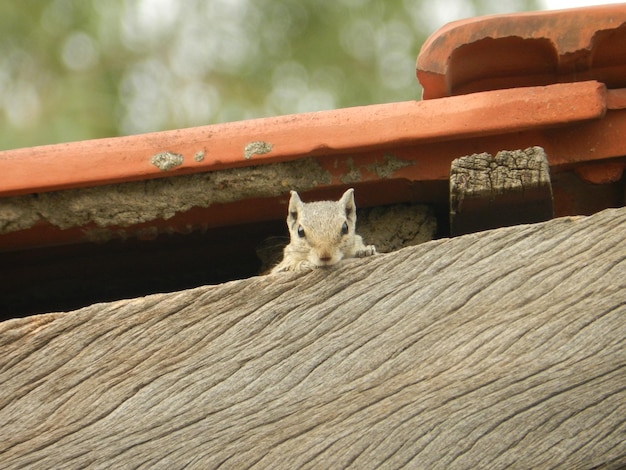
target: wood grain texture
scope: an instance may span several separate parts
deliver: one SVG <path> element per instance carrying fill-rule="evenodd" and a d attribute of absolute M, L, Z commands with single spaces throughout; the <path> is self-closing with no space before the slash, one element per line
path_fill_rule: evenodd
<path fill-rule="evenodd" d="M 435 241 L 367 259 L 349 261 L 332 270 L 261 277 L 180 292 L 93 306 L 69 313 L 55 313 L 0 323 L 0 459 L 3 468 L 415 468 L 616 468 L 626 463 L 626 208 L 586 217 L 570 218 Z"/>

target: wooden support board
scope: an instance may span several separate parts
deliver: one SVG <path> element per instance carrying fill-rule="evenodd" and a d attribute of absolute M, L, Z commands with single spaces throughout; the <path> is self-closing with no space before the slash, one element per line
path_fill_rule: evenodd
<path fill-rule="evenodd" d="M 570 468 L 618 468 L 626 463 L 626 209 L 609 209 L 593 216 L 557 219 L 542 224 L 513 227 L 430 242 L 385 255 L 343 262 L 336 269 L 254 278 L 179 292 L 91 306 L 74 312 L 48 314 L 0 323 L 0 421 L 4 437 L 0 441 L 0 460 L 4 469 L 38 468 L 331 468 Z"/>

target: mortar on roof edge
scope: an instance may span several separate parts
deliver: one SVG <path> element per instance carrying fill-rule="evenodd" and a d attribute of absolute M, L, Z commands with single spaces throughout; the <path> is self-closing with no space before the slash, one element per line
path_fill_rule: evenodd
<path fill-rule="evenodd" d="M 181 212 L 185 212 L 195 207 L 205 208 L 215 204 L 226 204 L 244 199 L 279 197 L 290 189 L 305 191 L 324 185 L 330 185 L 337 173 L 328 171 L 314 158 L 302 158 L 291 161 L 223 170 L 93 187 L 0 198 L 0 234 L 29 229 L 38 223 L 47 223 L 62 229 L 92 226 L 96 228 L 85 229 L 85 237 L 106 242 L 109 237 L 133 236 L 132 230 L 123 233 L 121 229 L 162 219 L 166 220 Z M 381 178 L 389 178 L 397 170 L 415 163 L 386 154 L 383 162 L 359 167 L 350 159 L 348 172 L 337 177 L 342 183 L 349 184 L 363 180 L 362 170 L 366 170 Z"/>
<path fill-rule="evenodd" d="M 214 204 L 225 204 L 243 199 L 276 197 L 281 195 L 288 189 L 306 190 L 331 183 L 333 177 L 312 157 L 287 162 L 228 169 L 217 171 L 101 186 L 0 198 L 0 234 L 28 229 L 38 223 L 47 223 L 65 229 L 93 224 L 97 227 L 113 227 L 117 230 L 157 219 L 169 219 L 179 212 L 185 212 L 194 207 L 208 207 Z M 105 239 L 105 235 L 99 232 L 96 238 Z"/>

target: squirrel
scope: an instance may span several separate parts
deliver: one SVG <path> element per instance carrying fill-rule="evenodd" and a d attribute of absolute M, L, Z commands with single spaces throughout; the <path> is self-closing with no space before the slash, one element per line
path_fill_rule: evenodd
<path fill-rule="evenodd" d="M 376 249 L 374 245 L 365 245 L 362 238 L 355 233 L 356 217 L 356 207 L 354 199 L 354 189 L 347 189 L 338 201 L 319 201 L 308 203 L 303 203 L 296 191 L 292 191 L 289 203 L 287 222 L 290 235 L 290 242 L 284 249 L 282 261 L 271 270 L 270 274 L 287 271 L 304 271 L 333 265 L 345 258 L 352 258 L 376 255 Z"/>

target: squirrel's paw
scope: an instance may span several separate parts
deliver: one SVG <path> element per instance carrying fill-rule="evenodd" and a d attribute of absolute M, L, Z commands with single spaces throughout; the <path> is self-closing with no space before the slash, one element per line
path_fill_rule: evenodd
<path fill-rule="evenodd" d="M 357 251 L 356 256 L 359 257 L 364 257 L 371 256 L 377 254 L 376 247 L 373 245 L 368 245 L 364 247 L 364 249 Z"/>
<path fill-rule="evenodd" d="M 314 270 L 316 266 L 308 261 L 302 261 L 296 262 L 284 260 L 276 266 L 271 270 L 271 274 L 279 273 L 284 272 L 298 272 Z"/>
<path fill-rule="evenodd" d="M 317 266 L 312 263 L 308 261 L 304 261 L 297 263 L 297 264 L 294 269 L 294 271 L 308 271 L 316 269 Z"/>

